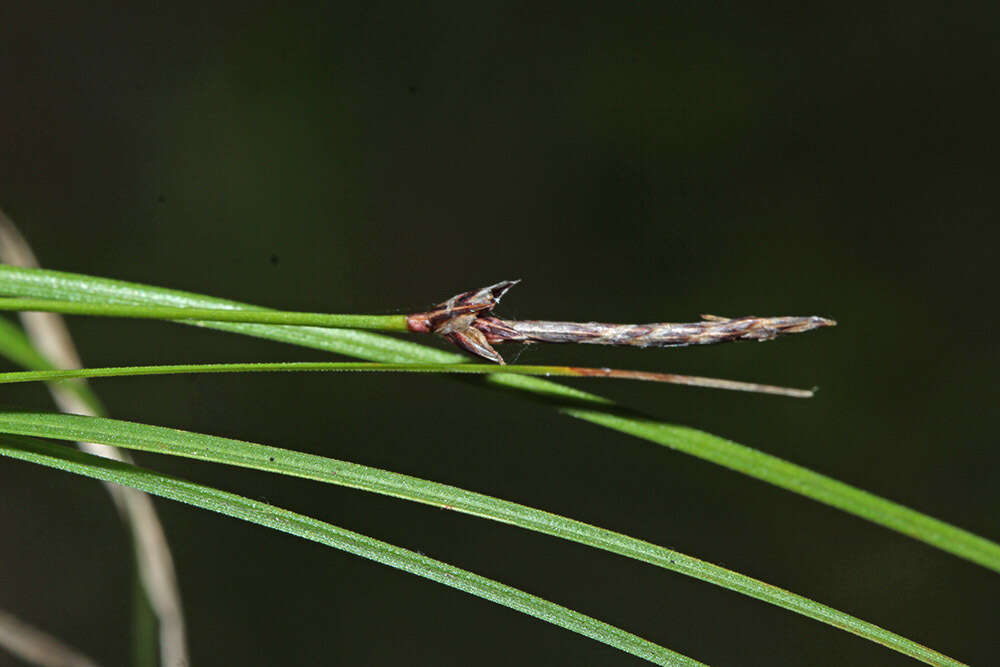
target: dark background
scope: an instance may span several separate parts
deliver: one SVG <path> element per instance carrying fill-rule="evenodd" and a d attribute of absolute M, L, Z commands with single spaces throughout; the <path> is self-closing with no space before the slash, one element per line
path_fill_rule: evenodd
<path fill-rule="evenodd" d="M 996 242 L 997 3 L 874 3 L 861 8 L 651 3 L 402 3 L 276 8 L 245 3 L 176 3 L 158 8 L 7 2 L 0 11 L 0 204 L 21 227 L 46 267 L 179 288 L 281 308 L 341 312 L 412 312 L 457 292 L 508 278 L 523 278 L 500 312 L 508 316 L 619 321 L 693 320 L 700 314 L 830 315 L 839 328 L 770 342 L 685 350 L 530 348 L 519 361 L 644 368 L 822 388 L 813 401 L 619 383 L 576 383 L 663 418 L 730 437 L 998 540 Z M 554 414 L 551 409 L 446 379 L 418 376 L 171 376 L 101 381 L 96 386 L 114 416 L 316 452 L 462 486 L 568 515 L 694 554 L 832 605 L 976 665 L 996 659 L 999 575 L 856 518 L 696 459 Z M 177 558 L 195 664 L 640 664 L 634 658 L 501 607 L 315 544 L 165 501 L 157 501 Z M 913 664 L 877 645 L 730 592 L 588 548 L 469 517 L 320 484 L 140 454 L 142 464 L 259 498 L 437 557 L 588 613 L 711 664 Z M 99 484 L 26 464 L 0 461 L 0 605 L 114 666 L 129 660 L 129 560 L 125 533 Z M 77 318 L 70 323 L 86 364 L 327 359 L 317 352 L 165 324 Z M 44 387 L 5 388 L 2 402 L 47 409 Z"/>

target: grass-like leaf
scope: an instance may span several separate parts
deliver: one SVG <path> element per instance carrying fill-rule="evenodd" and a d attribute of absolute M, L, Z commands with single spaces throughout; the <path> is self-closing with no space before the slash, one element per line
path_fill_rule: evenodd
<path fill-rule="evenodd" d="M 484 379 L 487 386 L 534 395 L 554 404 L 562 413 L 696 456 L 829 505 L 906 535 L 1000 573 L 1000 544 L 784 460 L 707 433 L 654 420 L 619 407 L 603 397 L 538 378 L 492 374 Z M 198 308 L 254 308 L 237 302 L 117 280 L 39 269 L 30 270 L 0 264 L 0 294 L 27 297 L 96 303 L 140 304 Z M 194 321 L 190 324 L 248 335 L 385 363 L 459 363 L 465 359 L 461 355 L 365 331 L 297 326 Z"/>
<path fill-rule="evenodd" d="M 202 373 L 314 372 L 401 372 L 414 373 L 497 374 L 624 379 L 773 394 L 792 397 L 807 398 L 813 395 L 812 391 L 722 379 L 652 372 L 567 366 L 468 364 L 390 364 L 360 362 L 280 362 L 270 363 L 252 362 L 248 363 L 224 363 L 105 367 L 76 369 L 62 369 L 0 373 L 0 384 L 87 378 L 129 377 L 133 376 Z"/>
<path fill-rule="evenodd" d="M 271 528 L 338 549 L 411 573 L 488 600 L 583 635 L 660 665 L 694 666 L 702 663 L 615 627 L 525 592 L 414 552 L 281 508 L 231 493 L 80 452 L 72 448 L 29 438 L 7 435 L 0 438 L 0 454 L 22 460 L 133 488 L 154 495 L 174 500 Z"/>
<path fill-rule="evenodd" d="M 932 665 L 961 665 L 957 661 L 877 626 L 785 590 L 693 557 L 640 540 L 551 513 L 451 486 L 344 461 L 237 440 L 117 420 L 70 415 L 23 412 L 0 412 L 0 433 L 71 440 L 84 440 L 122 447 L 262 470 L 360 489 L 487 518 L 580 543 L 687 575 L 764 601 L 855 634 Z"/>
<path fill-rule="evenodd" d="M 24 367 L 34 369 L 53 369 L 54 367 L 49 361 L 36 350 L 21 328 L 4 318 L 0 316 L 0 355 L 4 356 Z"/>
<path fill-rule="evenodd" d="M 60 372 L 50 361 L 37 351 L 22 329 L 0 316 L 0 355 L 25 368 L 34 369 L 30 372 Z M 104 412 L 99 400 L 86 384 L 81 382 L 71 382 L 64 385 L 71 391 L 96 414 L 100 414 Z"/>

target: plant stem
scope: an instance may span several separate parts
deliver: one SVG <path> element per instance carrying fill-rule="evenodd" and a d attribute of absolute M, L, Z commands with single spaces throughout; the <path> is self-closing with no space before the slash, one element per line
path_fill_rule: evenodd
<path fill-rule="evenodd" d="M 219 308 L 199 308 L 105 304 L 85 302 L 22 298 L 0 298 L 0 310 L 13 311 L 54 312 L 66 314 L 170 320 L 195 320 L 294 325 L 392 331 L 407 331 L 406 315 L 334 314 L 305 312 Z"/>
<path fill-rule="evenodd" d="M 799 398 L 811 398 L 814 391 L 714 378 L 652 372 L 566 366 L 513 365 L 498 366 L 489 364 L 434 364 L 347 362 L 286 362 L 268 363 L 254 362 L 250 363 L 223 363 L 109 367 L 74 369 L 59 369 L 0 373 L 0 384 L 41 381 L 52 381 L 72 379 L 200 373 L 281 372 L 325 371 L 330 372 L 380 372 L 496 374 L 601 378 L 635 380 L 777 395 Z"/>

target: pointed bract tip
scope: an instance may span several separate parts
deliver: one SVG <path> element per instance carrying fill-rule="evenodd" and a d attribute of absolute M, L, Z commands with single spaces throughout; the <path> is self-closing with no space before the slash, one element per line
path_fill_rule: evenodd
<path fill-rule="evenodd" d="M 487 288 L 490 292 L 495 303 L 499 303 L 503 296 L 513 287 L 521 281 L 519 278 L 514 280 L 507 280 L 499 282 Z"/>

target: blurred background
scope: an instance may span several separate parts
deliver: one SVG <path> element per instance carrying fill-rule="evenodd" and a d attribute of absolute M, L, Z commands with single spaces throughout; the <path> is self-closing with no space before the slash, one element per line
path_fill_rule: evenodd
<path fill-rule="evenodd" d="M 463 290 L 521 277 L 499 312 L 511 317 L 635 322 L 696 320 L 699 314 L 822 315 L 838 319 L 838 328 L 770 342 L 673 351 L 542 347 L 523 350 L 518 361 L 651 369 L 822 389 L 812 401 L 611 382 L 573 382 L 671 422 L 703 429 L 761 449 L 991 538 L 1000 539 L 997 434 L 997 200 L 996 3 L 878 3 L 864 8 L 652 3 L 321 3 L 292 6 L 181 2 L 141 8 L 128 3 L 5 3 L 0 15 L 0 205 L 20 226 L 46 267 L 179 288 L 278 308 L 335 312 L 413 312 Z M 710 560 L 826 603 L 977 665 L 996 659 L 997 574 L 823 505 L 661 447 L 558 416 L 547 407 L 439 377 L 350 375 L 164 377 L 97 381 L 112 416 L 309 451 L 446 482 L 585 520 Z M 157 500 L 177 561 L 195 665 L 641 664 L 632 657 L 484 601 L 318 545 L 181 505 Z M 656 568 L 514 528 L 345 489 L 139 454 L 141 464 L 288 507 L 513 584 L 712 664 L 912 665 L 881 647 L 778 609 Z M 12 461 L 0 461 L 0 605 L 112 666 L 129 662 L 130 563 L 126 533 L 98 483 Z M 318 352 L 154 322 L 75 318 L 69 323 L 87 365 L 326 359 Z M 3 404 L 49 409 L 43 386 L 4 388 Z"/>

